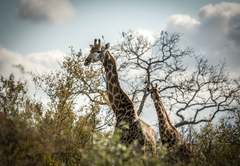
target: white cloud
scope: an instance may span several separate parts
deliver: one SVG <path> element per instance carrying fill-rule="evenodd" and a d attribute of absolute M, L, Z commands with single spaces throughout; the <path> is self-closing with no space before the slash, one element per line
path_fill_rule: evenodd
<path fill-rule="evenodd" d="M 82 54 L 85 55 L 87 55 L 88 56 L 90 52 L 90 47 L 86 47 L 86 48 L 82 50 Z"/>
<path fill-rule="evenodd" d="M 142 29 L 140 28 L 135 32 L 139 32 L 138 33 L 143 35 L 143 36 L 147 37 L 150 42 L 153 42 L 154 40 L 154 32 L 146 29 Z"/>
<path fill-rule="evenodd" d="M 63 56 L 66 55 L 66 54 L 58 50 L 54 50 L 45 52 L 36 53 L 32 53 L 24 56 L 19 53 L 11 51 L 7 49 L 0 45 L 0 75 L 7 77 L 12 73 L 13 73 L 16 79 L 20 78 L 25 80 L 28 81 L 29 93 L 30 95 L 34 94 L 34 85 L 32 81 L 31 83 L 31 76 L 29 75 L 23 75 L 20 73 L 18 68 L 13 67 L 13 65 L 17 65 L 21 64 L 24 68 L 24 72 L 31 71 L 34 73 L 38 72 L 39 73 L 54 71 L 55 70 L 60 69 L 58 62 L 60 62 L 63 60 Z"/>
<path fill-rule="evenodd" d="M 240 40 L 240 4 L 236 3 L 229 3 L 224 2 L 214 5 L 207 5 L 203 7 L 199 10 L 199 20 L 194 19 L 187 15 L 179 15 L 181 14 L 171 16 L 168 20 L 166 30 L 172 32 L 178 32 L 183 33 L 181 39 L 180 45 L 184 47 L 188 46 L 193 47 L 196 53 L 204 55 L 211 63 L 215 63 L 225 59 L 228 65 L 229 70 L 231 75 L 235 76 L 239 76 L 240 70 L 240 64 L 239 66 L 240 58 L 240 46 L 239 48 Z"/>
<path fill-rule="evenodd" d="M 168 29 L 173 28 L 180 27 L 184 28 L 188 30 L 193 29 L 197 26 L 200 25 L 200 22 L 195 19 L 194 19 L 187 15 L 183 15 L 177 14 L 172 16 L 168 19 L 167 23 L 168 27 Z"/>
<path fill-rule="evenodd" d="M 222 2 L 222 3 L 214 5 L 207 5 L 200 9 L 199 14 L 199 18 L 203 25 L 206 30 L 214 32 L 214 34 L 217 34 L 222 33 L 220 34 L 225 35 L 230 39 L 232 39 L 238 42 L 240 41 L 240 4 L 236 3 L 230 3 Z M 239 41 L 238 41 L 233 38 L 230 37 L 236 35 L 237 35 Z"/>
<path fill-rule="evenodd" d="M 19 18 L 24 19 L 29 19 L 30 21 L 35 23 L 45 21 L 45 22 L 49 22 L 55 24 L 63 24 L 67 19 L 72 18 L 75 14 L 76 12 L 73 6 L 69 0 L 20 0 L 16 8 L 16 14 Z"/>
<path fill-rule="evenodd" d="M 57 62 L 63 60 L 64 53 L 58 50 L 54 50 L 45 52 L 36 53 L 32 53 L 24 56 L 19 53 L 11 51 L 7 49 L 2 46 L 0 46 L 0 74 L 4 76 L 8 76 L 11 72 L 18 75 L 18 69 L 14 68 L 13 65 L 23 64 L 25 71 L 37 71 L 41 73 L 42 72 L 49 72 L 52 70 L 56 70 L 60 68 L 60 67 Z"/>

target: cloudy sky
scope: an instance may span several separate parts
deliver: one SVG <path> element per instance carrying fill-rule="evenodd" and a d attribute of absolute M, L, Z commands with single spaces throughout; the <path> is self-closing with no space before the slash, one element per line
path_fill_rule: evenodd
<path fill-rule="evenodd" d="M 6 76 L 12 72 L 17 74 L 17 70 L 12 67 L 13 64 L 23 64 L 26 70 L 43 72 L 57 69 L 58 67 L 56 60 L 61 60 L 63 55 L 70 53 L 69 46 L 73 46 L 75 50 L 87 50 L 89 44 L 93 44 L 93 38 L 99 38 L 103 35 L 106 41 L 112 44 L 120 41 L 120 31 L 136 30 L 146 34 L 157 34 L 162 30 L 166 30 L 170 32 L 179 32 L 183 34 L 180 46 L 189 46 L 193 48 L 196 54 L 200 54 L 206 57 L 213 64 L 225 59 L 228 65 L 228 72 L 235 77 L 240 75 L 240 2 L 236 0 L 223 2 L 219 0 L 214 0 L 210 1 L 206 0 L 197 1 L 181 0 L 170 0 L 166 1 L 160 0 L 134 0 L 130 1 L 98 0 L 94 1 L 74 0 L 13 0 L 4 1 L 0 1 L 0 74 Z"/>

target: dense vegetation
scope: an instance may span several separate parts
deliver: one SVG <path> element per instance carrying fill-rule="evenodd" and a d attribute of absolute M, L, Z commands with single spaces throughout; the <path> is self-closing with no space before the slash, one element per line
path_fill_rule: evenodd
<path fill-rule="evenodd" d="M 174 164 L 168 154 L 166 148 L 158 144 L 157 156 L 153 158 L 149 156 L 137 154 L 131 151 L 131 147 L 127 147 L 119 143 L 117 135 L 112 135 L 111 127 L 115 125 L 105 88 L 102 68 L 97 66 L 88 68 L 82 66 L 84 58 L 80 52 L 76 54 L 71 48 L 71 54 L 65 57 L 63 62 L 60 65 L 62 69 L 51 73 L 39 74 L 30 73 L 37 88 L 45 93 L 49 100 L 47 103 L 35 98 L 30 98 L 28 95 L 27 83 L 22 80 L 15 80 L 14 75 L 5 78 L 1 75 L 0 87 L 0 165 L 145 165 L 169 165 L 170 163 L 174 165 L 185 165 L 176 159 Z M 188 131 L 183 130 L 178 130 L 186 141 L 202 151 L 206 158 L 206 165 L 240 165 L 240 121 L 239 96 L 235 96 L 234 100 L 238 103 L 228 108 L 227 118 L 223 118 L 219 123 L 214 124 L 210 121 L 204 124 L 197 130 L 193 124 L 184 128 Z M 196 165 L 198 160 L 198 156 L 193 156 L 190 165 Z"/>

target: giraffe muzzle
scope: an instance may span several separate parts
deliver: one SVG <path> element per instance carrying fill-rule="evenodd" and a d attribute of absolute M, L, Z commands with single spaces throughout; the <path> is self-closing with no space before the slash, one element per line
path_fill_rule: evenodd
<path fill-rule="evenodd" d="M 91 62 L 91 58 L 86 58 L 84 64 L 84 66 L 88 66 Z"/>

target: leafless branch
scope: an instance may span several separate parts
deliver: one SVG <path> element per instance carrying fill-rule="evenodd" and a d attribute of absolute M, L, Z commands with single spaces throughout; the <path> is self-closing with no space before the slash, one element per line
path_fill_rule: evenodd
<path fill-rule="evenodd" d="M 196 56 L 191 48 L 188 47 L 184 49 L 178 47 L 178 43 L 182 34 L 163 32 L 159 35 L 155 36 L 155 41 L 151 42 L 143 35 L 132 31 L 124 32 L 121 42 L 112 47 L 112 54 L 116 57 L 120 79 L 125 82 L 128 86 L 126 90 L 128 94 L 132 97 L 134 103 L 139 106 L 137 111 L 139 115 L 141 114 L 147 101 L 150 100 L 149 95 L 146 89 L 152 83 L 157 83 L 160 87 L 160 94 L 167 110 L 175 113 L 180 121 L 174 126 L 178 127 L 190 124 L 195 124 L 212 121 L 216 117 L 217 113 L 230 111 L 232 107 L 236 106 L 239 100 L 239 91 L 240 93 L 239 79 L 231 79 L 226 71 L 226 65 L 225 61 L 220 62 L 217 66 L 209 65 L 207 60 L 204 57 Z M 196 64 L 195 69 L 192 71 L 187 68 L 185 60 L 187 57 L 191 62 Z M 200 113 L 207 111 L 212 116 L 207 119 Z M 185 118 L 186 112 L 190 112 L 191 117 L 187 119 Z"/>

